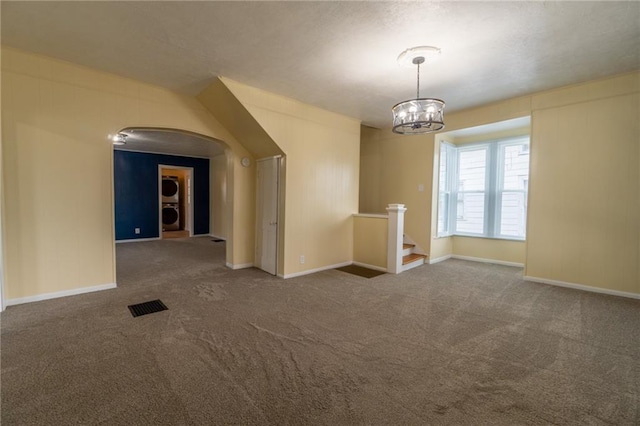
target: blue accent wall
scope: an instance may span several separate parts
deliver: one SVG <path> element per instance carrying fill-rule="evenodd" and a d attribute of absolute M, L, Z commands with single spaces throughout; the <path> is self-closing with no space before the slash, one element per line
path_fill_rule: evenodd
<path fill-rule="evenodd" d="M 186 157 L 114 150 L 115 225 L 116 240 L 159 238 L 159 212 L 158 165 L 193 167 L 193 184 L 194 234 L 209 234 L 210 212 L 209 208 L 210 188 L 209 159 Z M 140 234 L 135 235 L 135 228 L 140 228 Z"/>

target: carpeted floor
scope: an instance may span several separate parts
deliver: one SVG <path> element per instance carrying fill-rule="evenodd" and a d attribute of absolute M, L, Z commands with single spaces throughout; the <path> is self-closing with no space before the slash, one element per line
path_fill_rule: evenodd
<path fill-rule="evenodd" d="M 419 267 L 399 275 L 386 274 L 371 280 L 333 270 L 283 281 L 256 269 L 233 271 L 224 267 L 224 245 L 208 238 L 118 244 L 118 289 L 11 307 L 2 314 L 1 367 L 2 425 L 194 425 L 223 424 L 438 425 L 636 425 L 640 423 L 640 301 L 523 282 L 521 269 L 455 260 Z M 133 318 L 126 306 L 160 298 L 170 310 Z"/>

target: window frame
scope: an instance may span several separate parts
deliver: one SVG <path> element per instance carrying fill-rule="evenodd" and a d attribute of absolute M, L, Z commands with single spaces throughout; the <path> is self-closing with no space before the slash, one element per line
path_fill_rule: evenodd
<path fill-rule="evenodd" d="M 450 203 L 457 203 L 457 199 L 454 188 L 453 183 L 457 175 L 457 161 L 451 161 L 452 157 L 457 157 L 456 146 L 446 141 L 440 141 L 440 155 L 438 163 L 438 203 L 437 210 L 436 233 L 438 237 L 445 237 L 452 236 L 452 224 L 455 219 L 455 209 L 449 209 Z M 442 175 L 440 172 L 442 165 L 442 151 L 446 152 L 447 169 L 445 171 L 445 191 L 442 190 L 441 179 Z M 443 207 L 441 203 L 441 196 L 444 194 L 446 201 L 446 205 L 443 212 Z M 444 225 L 442 232 L 440 229 L 440 222 L 442 212 Z"/>
<path fill-rule="evenodd" d="M 451 230 L 453 235 L 480 237 L 485 237 L 489 228 L 487 221 L 488 216 L 492 210 L 489 201 L 490 194 L 487 188 L 490 188 L 491 177 L 488 169 L 491 162 L 492 148 L 489 142 L 480 142 L 478 143 L 467 144 L 460 146 L 456 146 L 456 175 L 454 179 L 457 183 L 454 197 L 456 202 L 456 209 L 452 214 L 455 218 L 454 226 Z M 485 157 L 484 186 L 483 190 L 471 190 L 459 191 L 460 175 L 459 177 L 460 165 L 460 152 L 476 151 L 480 149 L 485 149 Z M 483 232 L 479 233 L 458 231 L 458 218 L 457 212 L 459 196 L 461 194 L 484 194 L 483 201 L 483 219 L 482 224 L 483 228 Z"/>
<path fill-rule="evenodd" d="M 526 241 L 526 232 L 528 201 L 528 184 L 530 178 L 530 135 L 518 136 L 484 141 L 460 145 L 456 145 L 445 141 L 440 141 L 440 150 L 446 149 L 447 154 L 446 175 L 448 193 L 442 190 L 441 180 L 442 155 L 440 158 L 438 166 L 438 192 L 437 225 L 436 234 L 438 238 L 456 236 L 521 241 Z M 459 191 L 459 184 L 460 152 L 477 150 L 481 148 L 486 148 L 485 175 L 485 183 L 484 190 Z M 484 193 L 483 226 L 483 233 L 464 232 L 458 231 L 457 214 L 459 193 Z M 529 147 L 526 153 L 529 155 L 527 166 L 527 182 L 524 189 L 504 189 L 504 179 L 506 164 L 506 147 L 525 144 Z M 503 233 L 502 224 L 502 203 L 505 193 L 522 193 L 524 198 L 523 236 L 507 235 Z M 443 193 L 448 196 L 448 204 L 442 207 L 441 203 Z M 444 230 L 440 229 L 441 215 L 446 220 Z"/>
<path fill-rule="evenodd" d="M 494 218 L 494 238 L 524 241 L 526 238 L 526 231 L 528 203 L 528 183 L 530 179 L 530 139 L 528 136 L 517 137 L 504 139 L 495 141 L 497 150 L 496 167 L 497 178 L 495 190 L 496 195 L 495 206 L 496 211 Z M 525 141 L 528 148 L 526 154 L 529 155 L 529 160 L 527 166 L 527 183 L 524 189 L 504 189 L 504 172 L 507 164 L 505 155 L 506 151 L 506 147 L 511 146 L 523 145 Z M 504 192 L 513 193 L 522 193 L 524 202 L 524 213 L 523 236 L 515 236 L 501 233 L 504 232 L 501 225 L 502 221 L 502 203 Z"/>

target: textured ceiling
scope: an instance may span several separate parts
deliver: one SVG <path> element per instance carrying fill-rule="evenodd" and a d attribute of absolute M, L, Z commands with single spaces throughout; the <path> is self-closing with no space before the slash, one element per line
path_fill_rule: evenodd
<path fill-rule="evenodd" d="M 390 127 L 390 107 L 397 102 L 415 96 L 415 69 L 398 67 L 395 57 L 406 48 L 421 45 L 434 45 L 443 49 L 439 60 L 422 68 L 421 95 L 445 99 L 448 112 L 520 95 L 633 70 L 640 69 L 640 2 L 232 2 L 1 2 L 1 30 L 2 44 L 40 53 L 195 95 L 219 75 L 362 120 L 364 124 L 380 127 Z"/>

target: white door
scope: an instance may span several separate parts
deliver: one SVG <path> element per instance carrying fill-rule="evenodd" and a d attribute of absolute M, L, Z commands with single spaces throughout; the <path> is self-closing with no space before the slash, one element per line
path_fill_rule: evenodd
<path fill-rule="evenodd" d="M 276 275 L 277 271 L 277 248 L 278 226 L 278 197 L 279 171 L 280 157 L 273 157 L 257 161 L 257 182 L 256 191 L 257 195 L 256 208 L 256 220 L 257 224 L 256 228 L 256 266 L 261 269 L 271 274 Z"/>

